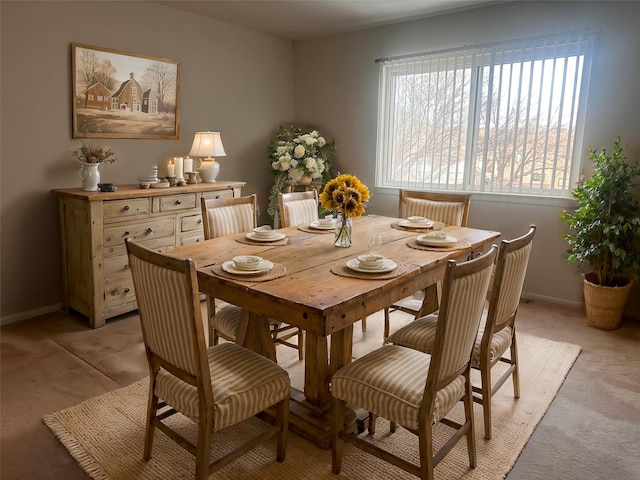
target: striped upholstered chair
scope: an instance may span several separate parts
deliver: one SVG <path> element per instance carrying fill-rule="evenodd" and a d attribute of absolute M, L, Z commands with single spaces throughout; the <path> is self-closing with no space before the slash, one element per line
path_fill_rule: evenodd
<path fill-rule="evenodd" d="M 462 437 L 466 435 L 470 466 L 475 468 L 476 460 L 472 392 L 469 376 L 471 355 L 498 247 L 493 246 L 487 253 L 473 260 L 458 264 L 452 260 L 447 263 L 443 286 L 442 303 L 437 320 L 437 328 L 433 352 L 429 354 L 396 345 L 386 345 L 358 359 L 339 370 L 332 376 L 332 469 L 335 474 L 340 472 L 345 441 L 424 479 L 432 479 L 434 467 L 456 444 Z M 370 411 L 370 432 L 378 415 L 392 422 L 392 431 L 398 424 L 420 437 L 418 442 L 420 466 L 413 464 L 370 444 L 366 439 L 342 430 L 346 403 Z M 450 440 L 434 455 L 432 432 L 434 425 L 439 422 L 456 429 Z M 445 417 L 462 398 L 464 402 L 465 419 L 463 423 L 455 422 Z"/>
<path fill-rule="evenodd" d="M 470 194 L 400 190 L 399 199 L 398 218 L 406 218 L 413 216 L 422 216 L 448 225 L 459 226 L 467 226 L 471 198 Z M 417 316 L 421 309 L 425 296 L 422 290 L 409 297 L 402 299 L 384 310 L 384 338 L 389 337 L 390 325 L 390 312 L 398 310 Z"/>
<path fill-rule="evenodd" d="M 318 220 L 318 192 L 314 190 L 302 192 L 279 193 L 278 198 L 280 221 L 280 227 L 296 226 L 300 224 L 311 223 Z"/>
<path fill-rule="evenodd" d="M 481 379 L 481 387 L 473 386 L 474 401 L 483 405 L 485 439 L 491 439 L 491 398 L 511 375 L 512 379 L 515 399 L 520 397 L 515 320 L 536 228 L 533 224 L 526 234 L 510 241 L 503 240 L 498 254 L 487 308 L 483 312 L 478 334 L 475 341 L 471 363 L 472 368 L 480 369 Z M 429 353 L 433 350 L 437 324 L 437 315 L 428 315 L 413 322 L 394 333 L 387 339 L 391 343 L 417 349 Z M 509 365 L 494 383 L 491 377 L 492 367 L 500 362 L 505 363 Z M 511 351 L 508 357 L 503 356 L 507 350 Z"/>
<path fill-rule="evenodd" d="M 205 240 L 222 236 L 250 232 L 257 226 L 257 205 L 256 194 L 244 197 L 213 199 L 201 198 L 201 207 Z M 241 309 L 233 305 L 228 305 L 217 311 L 214 298 L 207 297 L 209 337 L 210 345 L 216 345 L 220 337 L 229 341 L 235 341 L 241 318 Z M 282 344 L 297 350 L 299 359 L 304 359 L 304 332 L 300 329 L 270 318 L 269 322 L 272 339 L 277 344 Z M 297 343 L 293 343 L 288 340 L 295 336 L 299 337 Z"/>
<path fill-rule="evenodd" d="M 150 372 L 149 391 L 143 459 L 150 461 L 155 428 L 159 429 L 169 437 L 195 456 L 195 479 L 202 480 L 239 457 L 258 444 L 270 438 L 277 437 L 277 460 L 281 462 L 285 460 L 290 396 L 290 380 L 287 372 L 268 359 L 234 343 L 226 343 L 206 348 L 195 265 L 192 259 L 182 260 L 152 251 L 128 239 L 126 244 L 138 305 L 146 354 Z M 236 424 L 274 406 L 276 413 L 275 425 L 231 452 L 216 456 L 215 462 L 209 463 L 213 434 L 218 431 Z M 163 420 L 174 415 L 183 415 L 199 425 L 196 445 L 185 438 Z"/>

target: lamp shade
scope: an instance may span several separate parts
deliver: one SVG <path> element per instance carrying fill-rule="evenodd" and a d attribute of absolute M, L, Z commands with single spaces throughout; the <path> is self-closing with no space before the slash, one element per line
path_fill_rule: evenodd
<path fill-rule="evenodd" d="M 196 132 L 194 138 L 189 156 L 204 157 L 214 157 L 227 156 L 221 140 L 220 132 Z"/>

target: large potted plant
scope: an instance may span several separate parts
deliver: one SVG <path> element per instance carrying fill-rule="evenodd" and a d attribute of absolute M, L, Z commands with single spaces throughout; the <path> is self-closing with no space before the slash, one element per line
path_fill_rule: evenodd
<path fill-rule="evenodd" d="M 577 202 L 577 209 L 572 212 L 563 211 L 560 218 L 568 224 L 570 231 L 563 237 L 572 245 L 568 252 L 568 263 L 578 263 L 585 269 L 584 280 L 584 291 L 588 323 L 592 326 L 611 331 L 619 326 L 633 280 L 638 280 L 640 269 L 640 220 L 639 203 L 631 191 L 635 178 L 640 175 L 640 164 L 627 162 L 618 136 L 610 155 L 603 147 L 599 153 L 589 146 L 589 158 L 595 162 L 595 170 L 591 177 L 577 186 L 572 193 Z"/>

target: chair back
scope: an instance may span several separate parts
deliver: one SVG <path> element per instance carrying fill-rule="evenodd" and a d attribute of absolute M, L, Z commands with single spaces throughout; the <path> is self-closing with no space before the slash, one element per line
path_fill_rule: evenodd
<path fill-rule="evenodd" d="M 222 236 L 250 232 L 257 224 L 257 198 L 255 194 L 248 196 L 231 198 L 211 199 L 201 198 L 201 205 L 203 221 L 203 227 L 205 239 L 210 239 Z"/>
<path fill-rule="evenodd" d="M 281 227 L 297 226 L 301 224 L 310 223 L 318 220 L 318 192 L 314 189 L 310 191 L 285 193 L 279 193 L 278 198 Z"/>
<path fill-rule="evenodd" d="M 127 238 L 126 245 L 136 295 L 144 342 L 150 366 L 158 364 L 170 372 L 193 385 L 197 385 L 196 379 L 209 377 L 204 333 L 195 265 L 192 259 L 182 260 L 147 249 Z"/>
<path fill-rule="evenodd" d="M 432 395 L 461 375 L 468 367 L 477 334 L 497 252 L 497 248 L 494 244 L 488 252 L 472 260 L 457 264 L 452 259 L 448 262 L 443 283 L 443 292 L 439 312 L 425 396 Z"/>
<path fill-rule="evenodd" d="M 496 263 L 493 282 L 489 296 L 489 304 L 485 333 L 498 331 L 512 323 L 518 308 L 533 241 L 536 229 L 536 225 L 531 225 L 529 231 L 523 236 L 510 240 L 502 240 Z"/>
<path fill-rule="evenodd" d="M 410 216 L 421 216 L 450 225 L 457 226 L 467 226 L 470 204 L 470 194 L 463 194 L 417 191 L 400 190 L 399 205 L 399 211 L 398 216 L 401 218 L 406 218 Z"/>

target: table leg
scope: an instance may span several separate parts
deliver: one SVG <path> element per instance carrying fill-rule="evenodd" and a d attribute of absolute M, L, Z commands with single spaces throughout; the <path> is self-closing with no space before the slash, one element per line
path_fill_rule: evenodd
<path fill-rule="evenodd" d="M 269 329 L 269 323 L 268 318 L 264 315 L 255 313 L 245 309 L 242 309 L 241 319 L 238 331 L 236 335 L 236 343 L 254 351 L 276 362 L 275 346 L 271 337 Z"/>

